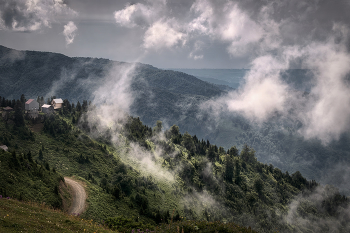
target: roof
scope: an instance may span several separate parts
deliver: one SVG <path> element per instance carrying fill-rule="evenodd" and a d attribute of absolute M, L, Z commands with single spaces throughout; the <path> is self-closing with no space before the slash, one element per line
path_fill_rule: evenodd
<path fill-rule="evenodd" d="M 29 99 L 26 103 L 26 104 L 30 104 L 33 100 L 34 102 L 34 99 Z"/>
<path fill-rule="evenodd" d="M 54 102 L 58 104 L 61 103 L 63 103 L 63 101 L 60 97 L 59 99 L 53 99 Z"/>
<path fill-rule="evenodd" d="M 51 105 L 45 104 L 41 106 L 43 107 L 41 108 L 47 108 L 51 107 Z"/>

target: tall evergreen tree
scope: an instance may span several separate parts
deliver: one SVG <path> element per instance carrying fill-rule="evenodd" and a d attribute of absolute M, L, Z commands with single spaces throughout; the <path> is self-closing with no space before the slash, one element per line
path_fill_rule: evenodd
<path fill-rule="evenodd" d="M 225 180 L 229 182 L 232 182 L 234 173 L 234 162 L 230 155 L 226 155 L 225 168 Z"/>
<path fill-rule="evenodd" d="M 80 112 L 82 108 L 80 102 L 78 101 L 77 103 L 76 110 Z"/>
<path fill-rule="evenodd" d="M 15 115 L 14 113 L 15 119 L 14 118 L 16 126 L 21 127 L 19 126 L 24 126 L 25 124 L 24 120 L 23 113 L 21 106 L 16 106 L 15 111 Z"/>
<path fill-rule="evenodd" d="M 41 149 L 39 151 L 39 160 L 43 160 L 43 153 Z"/>

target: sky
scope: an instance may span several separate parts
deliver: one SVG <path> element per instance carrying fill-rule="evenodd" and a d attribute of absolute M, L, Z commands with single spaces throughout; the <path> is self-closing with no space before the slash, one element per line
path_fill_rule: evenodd
<path fill-rule="evenodd" d="M 72 56 L 107 58 L 112 60 L 145 63 L 161 68 L 249 68 L 253 66 L 254 59 L 268 54 L 276 57 L 287 46 L 307 46 L 312 43 L 330 40 L 328 35 L 338 33 L 341 40 L 350 23 L 350 1 L 342 0 L 300 0 L 296 1 L 284 0 L 266 0 L 262 1 L 248 0 L 157 0 L 50 0 L 0 0 L 0 45 L 20 50 L 50 51 Z M 294 61 L 290 68 L 300 68 L 300 62 Z M 334 28 L 340 28 L 335 32 Z"/>

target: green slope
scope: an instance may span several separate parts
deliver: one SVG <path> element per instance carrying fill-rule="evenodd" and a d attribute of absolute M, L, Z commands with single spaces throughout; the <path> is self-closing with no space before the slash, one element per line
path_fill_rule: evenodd
<path fill-rule="evenodd" d="M 307 181 L 299 171 L 290 175 L 271 165 L 263 164 L 257 161 L 254 150 L 246 145 L 241 151 L 233 147 L 229 151 L 186 133 L 182 135 L 176 125 L 162 133 L 162 123 L 157 121 L 157 126 L 153 129 L 145 125 L 137 118 L 126 116 L 122 121 L 111 123 L 108 128 L 97 127 L 96 122 L 87 120 L 90 111 L 73 107 L 69 102 L 65 100 L 63 109 L 50 116 L 44 116 L 36 120 L 25 120 L 23 124 L 18 110 L 6 120 L 0 119 L 0 142 L 8 145 L 10 150 L 16 150 L 16 154 L 27 154 L 30 150 L 33 160 L 46 167 L 53 169 L 65 176 L 75 176 L 86 184 L 88 195 L 88 207 L 82 218 L 94 219 L 94 221 L 107 221 L 111 227 L 125 227 L 118 225 L 123 218 L 130 219 L 129 230 L 135 227 L 153 229 L 160 223 L 167 224 L 172 221 L 180 221 L 180 225 L 190 219 L 193 223 L 203 220 L 210 222 L 234 222 L 263 232 L 280 231 L 291 232 L 295 230 L 312 232 L 315 226 L 311 224 L 306 226 L 297 221 L 300 217 L 305 221 L 326 221 L 326 228 L 333 225 L 339 229 L 347 230 L 349 219 L 345 214 L 347 210 L 349 201 L 336 190 L 321 187 L 314 181 Z M 12 186 L 3 185 L 3 192 L 9 192 Z M 18 100 L 16 109 L 22 104 Z M 91 112 L 96 108 L 90 106 Z M 287 217 L 294 221 L 286 221 Z M 316 193 L 320 193 L 315 200 Z M 9 165 L 4 168 L 11 169 Z"/>
<path fill-rule="evenodd" d="M 30 155 L 26 154 L 22 154 L 16 155 L 15 152 L 10 153 L 0 150 L 0 159 L 1 163 L 0 176 L 0 193 L 4 198 L 7 197 L 16 198 L 20 200 L 29 200 L 47 204 L 56 208 L 61 208 L 62 204 L 62 199 L 59 193 L 59 186 L 61 181 L 63 181 L 63 177 L 59 174 L 51 170 L 48 166 L 40 165 L 33 161 Z"/>

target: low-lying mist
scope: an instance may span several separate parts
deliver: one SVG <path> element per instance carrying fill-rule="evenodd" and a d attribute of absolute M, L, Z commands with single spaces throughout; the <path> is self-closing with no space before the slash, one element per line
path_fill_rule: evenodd
<path fill-rule="evenodd" d="M 120 159 L 131 166 L 145 176 L 151 176 L 161 183 L 165 183 L 175 190 L 182 190 L 187 194 L 182 197 L 180 202 L 183 213 L 194 218 L 203 218 L 209 221 L 217 220 L 226 221 L 234 221 L 257 228 L 260 226 L 253 214 L 233 212 L 214 194 L 205 188 L 200 191 L 193 187 L 185 187 L 179 182 L 178 178 L 184 170 L 194 166 L 182 159 L 175 169 L 169 169 L 162 164 L 167 156 L 188 158 L 188 154 L 184 154 L 177 150 L 169 154 L 163 146 L 167 139 L 161 124 L 157 124 L 153 130 L 153 136 L 146 139 L 148 149 L 136 142 L 128 140 L 125 134 L 124 128 L 127 124 L 130 116 L 130 107 L 139 93 L 132 90 L 131 86 L 137 73 L 135 64 L 124 64 L 112 67 L 104 78 L 104 84 L 98 87 L 94 93 L 95 98 L 90 108 L 81 119 L 80 124 L 89 123 L 90 135 L 95 138 L 103 138 L 108 140 L 115 148 Z M 342 205 L 336 209 L 327 210 L 327 201 L 332 202 L 334 196 L 342 201 L 344 197 L 338 195 L 338 190 L 330 186 L 320 186 L 314 190 L 299 194 L 290 203 L 288 208 L 285 212 L 275 209 L 268 210 L 267 220 L 275 218 L 279 221 L 280 226 L 286 226 L 282 232 L 305 231 L 317 232 L 323 230 L 337 232 L 348 229 L 348 207 Z M 214 175 L 213 163 L 205 158 L 199 166 L 203 166 L 201 176 L 214 186 L 221 187 L 220 180 Z M 325 211 L 330 211 L 340 217 L 338 220 L 328 218 Z M 310 215 L 310 209 L 314 208 L 316 215 Z M 279 71 L 273 71 L 277 79 Z M 258 125 L 264 123 L 258 121 Z M 268 112 L 265 117 L 269 116 Z M 225 190 L 222 186 L 220 189 Z M 208 105 L 212 107 L 216 105 Z"/>
<path fill-rule="evenodd" d="M 338 140 L 342 134 L 349 131 L 350 107 L 350 92 L 348 82 L 350 56 L 347 51 L 346 43 L 346 39 L 340 40 L 332 35 L 326 42 L 314 42 L 306 46 L 301 46 L 283 47 L 281 52 L 276 56 L 266 55 L 255 58 L 251 63 L 251 70 L 244 76 L 245 81 L 244 85 L 237 91 L 230 92 L 226 95 L 202 104 L 202 109 L 208 112 L 208 108 L 214 111 L 214 118 L 220 112 L 239 112 L 248 119 L 260 123 L 265 122 L 276 116 L 279 116 L 292 121 L 300 121 L 302 125 L 298 132 L 306 139 L 310 139 L 315 138 L 321 140 L 323 144 L 327 144 L 335 140 Z M 312 77 L 312 85 L 310 90 L 306 93 L 295 89 L 283 80 L 283 71 L 292 68 L 298 61 L 300 67 L 307 70 Z M 344 28 L 334 25 L 334 33 L 336 34 Z"/>

